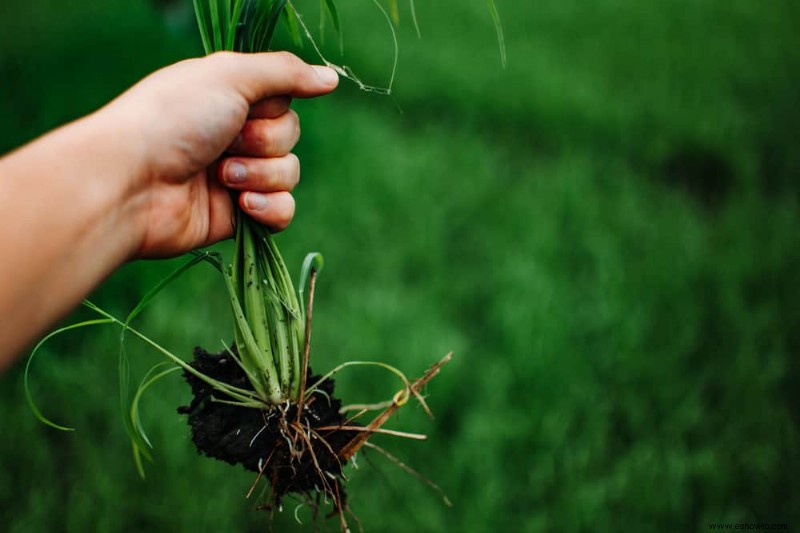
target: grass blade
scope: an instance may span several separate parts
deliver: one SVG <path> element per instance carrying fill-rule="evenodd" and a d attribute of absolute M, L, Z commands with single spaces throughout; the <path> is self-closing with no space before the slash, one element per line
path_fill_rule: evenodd
<path fill-rule="evenodd" d="M 74 431 L 74 428 L 64 426 L 54 423 L 43 415 L 34 401 L 30 387 L 29 378 L 30 370 L 32 362 L 35 356 L 44 344 L 52 338 L 69 331 L 89 326 L 113 324 L 113 320 L 107 319 L 97 319 L 85 321 L 60 328 L 52 332 L 43 338 L 34 348 L 29 357 L 25 367 L 23 379 L 25 396 L 28 403 L 36 418 L 44 424 L 53 428 L 65 431 Z"/>
<path fill-rule="evenodd" d="M 332 21 L 335 31 L 339 38 L 340 51 L 343 53 L 344 46 L 343 41 L 343 37 L 338 9 L 334 0 L 322 0 L 323 8 L 321 15 L 321 22 L 324 21 L 324 11 L 327 11 Z M 321 28 L 320 34 L 323 35 L 322 26 Z"/>
<path fill-rule="evenodd" d="M 418 38 L 422 37 L 416 13 L 415 4 L 415 0 L 409 0 L 410 7 L 412 20 L 415 28 L 416 33 Z"/>
<path fill-rule="evenodd" d="M 232 25 L 231 0 L 222 0 L 221 9 L 222 11 L 221 28 L 220 34 L 223 41 L 221 48 L 225 50 L 232 50 L 232 48 L 228 48 L 228 43 L 232 33 L 235 38 L 235 29 Z"/>
<path fill-rule="evenodd" d="M 234 322 L 241 336 L 243 344 L 240 349 L 240 356 L 244 361 L 249 355 L 251 364 L 250 368 L 259 368 L 254 358 L 258 356 L 258 347 L 252 332 L 247 321 L 240 301 L 236 295 L 236 290 L 230 276 L 224 276 L 234 314 Z M 248 368 L 248 364 L 241 367 L 252 377 L 251 382 L 259 394 L 265 401 L 269 400 L 273 403 L 280 401 L 280 388 L 277 378 L 277 372 L 271 357 L 262 359 L 267 368 L 262 373 L 268 382 L 256 378 Z"/>
<path fill-rule="evenodd" d="M 227 35 L 226 50 L 236 50 L 237 37 L 239 33 L 240 23 L 242 17 L 244 2 L 246 0 L 236 0 L 233 8 L 233 12 L 231 17 L 229 30 Z"/>
<path fill-rule="evenodd" d="M 313 252 L 306 255 L 302 264 L 298 287 L 298 298 L 301 309 L 301 316 L 303 323 L 306 320 L 305 293 L 312 270 L 320 273 L 324 267 L 324 258 L 319 252 Z"/>
<path fill-rule="evenodd" d="M 139 403 L 143 394 L 153 383 L 174 372 L 181 369 L 177 366 L 172 366 L 172 363 L 166 362 L 162 362 L 152 367 L 143 378 L 132 400 L 129 414 L 131 422 L 144 443 L 151 448 L 153 447 L 143 427 L 139 414 Z M 154 373 L 165 366 L 171 366 L 167 369 L 157 373 Z"/>
<path fill-rule="evenodd" d="M 209 54 L 213 52 L 211 40 L 208 30 L 208 26 L 206 21 L 205 10 L 202 8 L 200 0 L 193 0 L 194 9 L 205 53 Z"/>
<path fill-rule="evenodd" d="M 274 0 L 266 22 L 266 25 L 263 31 L 258 48 L 253 50 L 253 51 L 270 49 L 271 44 L 275 29 L 286 6 L 288 0 Z M 255 30 L 260 34 L 262 30 L 261 25 Z"/>
<path fill-rule="evenodd" d="M 504 34 L 499 14 L 496 7 L 494 0 L 487 0 L 487 3 L 497 36 L 502 66 L 506 67 L 507 63 L 506 48 Z"/>
<path fill-rule="evenodd" d="M 303 44 L 298 21 L 298 16 L 292 4 L 287 3 L 284 13 L 286 26 L 294 45 L 302 49 Z"/>
<path fill-rule="evenodd" d="M 253 391 L 242 389 L 219 381 L 209 377 L 196 370 L 196 369 L 139 331 L 125 323 L 91 302 L 86 300 L 82 303 L 90 309 L 94 311 L 110 321 L 110 323 L 116 324 L 124 328 L 154 348 L 183 369 L 221 392 L 230 396 L 237 400 L 245 402 L 254 406 L 262 406 L 261 401 L 253 395 Z"/>
<path fill-rule="evenodd" d="M 204 261 L 208 261 L 208 253 L 198 253 L 189 261 L 164 278 L 155 286 L 146 293 L 135 307 L 126 318 L 125 323 L 128 324 L 142 312 L 158 294 L 162 290 L 178 278 L 187 271 L 199 263 Z"/>
<path fill-rule="evenodd" d="M 223 40 L 218 0 L 209 0 L 210 13 L 211 19 L 212 34 L 214 46 L 213 51 L 221 51 L 223 47 Z"/>

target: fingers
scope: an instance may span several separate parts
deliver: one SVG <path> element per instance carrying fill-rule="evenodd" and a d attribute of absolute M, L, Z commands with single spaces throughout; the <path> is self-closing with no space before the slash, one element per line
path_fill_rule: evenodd
<path fill-rule="evenodd" d="M 300 169 L 298 159 L 290 153 L 299 139 L 300 129 L 298 115 L 289 108 L 292 97 L 306 98 L 324 95 L 334 90 L 338 84 L 338 75 L 331 68 L 308 65 L 294 55 L 280 53 L 245 54 L 217 53 L 208 58 L 208 62 L 214 62 L 221 75 L 238 90 L 251 106 L 247 121 L 228 152 L 236 155 L 222 162 L 219 169 L 219 182 L 232 189 L 243 191 L 238 200 L 239 206 L 255 220 L 275 230 L 282 230 L 290 223 L 295 211 L 295 202 L 290 193 L 299 180 Z"/>
<path fill-rule="evenodd" d="M 295 203 L 294 199 L 290 193 L 285 191 L 269 193 L 264 193 L 249 191 L 242 193 L 239 197 L 239 204 L 242 209 L 255 220 L 273 230 L 279 231 L 285 229 L 291 221 L 295 212 Z"/>
<path fill-rule="evenodd" d="M 283 156 L 291 152 L 298 141 L 300 136 L 300 127 L 298 115 L 292 109 L 288 109 L 276 118 L 253 119 L 246 122 L 239 135 L 230 147 L 229 152 L 255 157 L 270 157 Z M 278 111 L 274 103 L 270 109 L 268 100 L 264 108 L 259 111 L 266 112 Z"/>
<path fill-rule="evenodd" d="M 293 190 L 300 178 L 300 161 L 294 154 L 289 154 L 282 157 L 262 158 L 255 158 L 235 157 L 224 160 L 219 167 L 219 179 L 226 186 L 233 189 L 243 191 L 254 191 L 264 193 Z"/>
<path fill-rule="evenodd" d="M 290 96 L 276 96 L 267 98 L 253 105 L 250 110 L 248 119 L 274 119 L 279 117 L 288 111 L 290 107 L 292 99 Z"/>
<path fill-rule="evenodd" d="M 338 76 L 334 70 L 327 67 L 309 65 L 292 54 L 283 52 L 252 54 L 241 54 L 222 52 L 210 55 L 208 61 L 216 63 L 216 67 L 226 78 L 247 100 L 251 105 L 272 96 L 281 95 L 288 95 L 296 97 L 312 97 L 324 95 L 335 89 L 338 84 Z"/>
<path fill-rule="evenodd" d="M 219 167 L 219 179 L 222 184 L 232 189 L 244 191 L 239 197 L 239 204 L 243 210 L 258 222 L 267 226 L 274 230 L 284 230 L 294 217 L 295 201 L 289 192 L 298 184 L 300 177 L 300 161 L 293 153 L 282 157 L 264 158 L 255 158 L 235 157 L 224 160 Z"/>

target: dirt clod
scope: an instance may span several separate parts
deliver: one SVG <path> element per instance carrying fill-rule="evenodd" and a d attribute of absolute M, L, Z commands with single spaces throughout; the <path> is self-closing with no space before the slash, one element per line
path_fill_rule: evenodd
<path fill-rule="evenodd" d="M 199 453 L 232 464 L 240 464 L 246 469 L 257 473 L 271 484 L 271 495 L 267 505 L 279 507 L 283 496 L 291 492 L 310 497 L 317 492 L 324 493 L 339 510 L 346 506 L 346 498 L 342 480 L 342 463 L 338 453 L 354 438 L 355 432 L 344 430 L 316 430 L 320 428 L 345 425 L 347 419 L 339 413 L 341 402 L 334 396 L 334 381 L 329 379 L 322 383 L 313 394 L 305 399 L 302 416 L 298 417 L 298 405 L 290 403 L 267 410 L 241 407 L 216 401 L 230 399 L 194 375 L 184 372 L 184 377 L 192 389 L 193 397 L 191 404 L 177 409 L 180 414 L 187 414 L 193 440 Z M 207 376 L 243 389 L 253 390 L 243 371 L 229 353 L 211 354 L 197 347 L 194 353 L 193 367 Z M 311 376 L 308 381 L 314 384 L 320 376 Z"/>

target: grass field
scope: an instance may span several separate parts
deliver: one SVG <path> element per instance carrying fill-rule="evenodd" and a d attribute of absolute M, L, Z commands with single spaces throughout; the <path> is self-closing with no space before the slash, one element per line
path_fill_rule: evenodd
<path fill-rule="evenodd" d="M 364 94 L 347 82 L 329 99 L 296 103 L 305 129 L 298 152 L 304 164 L 295 222 L 278 241 L 294 273 L 307 250 L 320 250 L 327 261 L 317 291 L 313 364 L 320 371 L 350 359 L 382 359 L 415 376 L 451 349 L 457 358 L 427 390 L 434 422 L 413 406 L 402 412 L 393 427 L 429 434 L 425 443 L 381 437 L 375 441 L 441 485 L 455 505 L 448 509 L 434 492 L 376 453 L 362 455 L 349 485 L 353 510 L 367 531 L 704 531 L 709 522 L 781 522 L 800 528 L 800 179 L 800 6 L 795 2 L 582 0 L 498 1 L 508 44 L 508 67 L 501 69 L 491 21 L 482 0 L 417 2 L 423 39 L 417 40 L 406 5 L 401 5 L 400 64 L 393 98 Z M 158 384 L 144 402 L 144 421 L 156 450 L 145 481 L 137 477 L 119 414 L 116 369 L 118 331 L 97 329 L 67 336 L 50 344 L 33 367 L 34 392 L 46 415 L 79 429 L 65 434 L 37 423 L 24 401 L 21 364 L 0 378 L 0 513 L 4 531 L 267 531 L 267 517 L 244 498 L 253 476 L 195 455 L 185 420 L 174 409 L 189 400 L 189 390 L 177 377 Z M 194 27 L 140 2 L 32 0 L 0 7 L 0 153 L 97 107 L 155 68 L 200 52 Z M 232 337 L 222 279 L 201 266 L 172 286 L 139 321 L 140 328 L 187 359 L 196 344 L 215 349 Z M 346 60 L 368 82 L 383 84 L 391 71 L 391 41 L 385 21 L 365 2 L 341 2 Z M 128 264 L 94 293 L 93 300 L 121 315 L 179 261 Z M 337 385 L 347 403 L 383 399 L 396 391 L 396 382 L 367 368 L 342 374 Z M 288 502 L 275 530 L 310 530 L 308 514 Z M 133 341 L 128 348 L 138 373 L 160 357 Z M 333 34 L 325 40 L 332 58 L 338 58 Z"/>

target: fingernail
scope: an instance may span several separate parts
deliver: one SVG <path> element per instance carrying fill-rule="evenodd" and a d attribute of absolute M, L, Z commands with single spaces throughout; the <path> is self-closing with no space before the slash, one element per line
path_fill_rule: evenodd
<path fill-rule="evenodd" d="M 328 67 L 324 66 L 312 65 L 312 67 L 315 71 L 320 80 L 327 85 L 332 85 L 338 83 L 338 74 L 332 69 Z"/>
<path fill-rule="evenodd" d="M 230 162 L 224 166 L 224 181 L 229 184 L 240 184 L 246 181 L 247 175 L 247 169 L 244 164 L 237 162 Z"/>
<path fill-rule="evenodd" d="M 245 206 L 248 210 L 255 211 L 259 211 L 264 209 L 267 205 L 268 201 L 266 196 L 258 193 L 249 192 L 245 195 L 244 202 Z"/>

